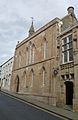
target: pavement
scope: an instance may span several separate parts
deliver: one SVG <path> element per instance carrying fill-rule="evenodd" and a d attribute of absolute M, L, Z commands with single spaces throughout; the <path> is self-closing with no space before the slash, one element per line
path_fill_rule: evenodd
<path fill-rule="evenodd" d="M 20 99 L 24 101 L 32 104 L 36 106 L 46 110 L 50 112 L 54 113 L 65 118 L 69 120 L 78 120 L 78 112 L 74 112 L 71 110 L 66 109 L 57 107 L 56 106 L 52 106 L 39 101 L 31 98 L 23 94 L 19 94 L 10 92 L 5 90 L 2 90 L 3 93 L 4 91 L 4 93 L 12 96 Z"/>

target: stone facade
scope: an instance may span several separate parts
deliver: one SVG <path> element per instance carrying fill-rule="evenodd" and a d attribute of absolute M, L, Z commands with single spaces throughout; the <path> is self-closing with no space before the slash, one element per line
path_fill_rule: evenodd
<path fill-rule="evenodd" d="M 77 84 L 77 68 L 78 70 L 77 63 L 77 54 L 78 30 L 77 28 L 78 26 L 77 20 L 74 14 L 74 8 L 69 6 L 68 10 L 68 14 L 63 18 L 62 19 L 56 18 L 47 24 L 27 38 L 20 43 L 18 43 L 15 50 L 14 61 L 12 78 L 11 87 L 11 91 L 20 93 L 32 96 L 33 98 L 47 103 L 51 105 L 63 106 L 68 105 L 73 105 L 74 110 L 77 111 L 78 109 L 77 103 L 78 97 L 77 93 L 78 89 Z M 69 93 L 69 88 L 71 89 L 71 93 Z"/>
<path fill-rule="evenodd" d="M 60 103 L 64 106 L 65 105 L 73 105 L 73 110 L 78 111 L 78 107 L 76 102 L 75 102 L 77 99 L 77 91 L 78 93 L 77 88 L 78 88 L 77 85 L 77 66 L 78 68 L 77 60 L 78 62 L 77 58 L 78 40 L 78 23 L 74 25 L 71 28 L 64 32 L 60 34 L 60 37 L 59 35 L 58 39 L 60 42 L 60 46 L 58 50 L 59 54 L 59 68 L 60 72 L 59 70 L 60 81 L 58 81 L 60 84 L 60 91 L 58 91 L 59 93 L 58 92 L 59 98 L 59 105 Z M 67 56 L 68 60 L 65 62 L 64 63 L 64 58 L 63 54 L 65 54 L 63 50 L 63 49 L 63 47 L 65 47 L 64 49 L 65 49 L 67 48 L 64 45 L 63 44 L 63 40 L 66 40 L 64 39 L 69 37 L 71 36 L 72 43 L 71 40 L 68 44 L 67 42 L 67 47 L 69 47 L 67 51 L 68 53 L 67 52 L 68 58 Z M 72 54 L 71 52 L 72 50 Z"/>
<path fill-rule="evenodd" d="M 12 90 L 13 91 L 21 93 L 29 94 L 37 96 L 37 98 L 40 96 L 39 100 L 40 99 L 43 101 L 47 102 L 47 98 L 51 98 L 52 103 L 56 104 L 56 100 L 55 102 L 56 97 L 54 93 L 55 91 L 55 86 L 54 88 L 55 82 L 55 77 L 53 77 L 54 75 L 54 69 L 56 69 L 56 65 L 57 49 L 56 51 L 57 45 L 57 36 L 59 31 L 58 30 L 58 23 L 61 21 L 57 18 L 56 18 L 53 20 L 45 26 L 36 32 L 30 37 L 29 37 L 17 45 L 16 47 L 14 59 L 13 73 L 12 80 L 11 88 Z M 46 48 L 46 52 L 45 50 Z"/>

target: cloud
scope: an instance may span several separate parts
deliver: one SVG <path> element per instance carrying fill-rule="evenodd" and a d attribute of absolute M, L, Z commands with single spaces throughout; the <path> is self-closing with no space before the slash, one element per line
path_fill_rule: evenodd
<path fill-rule="evenodd" d="M 67 14 L 66 10 L 68 6 L 72 5 L 75 6 L 75 10 L 76 14 L 78 13 L 77 4 L 77 0 L 73 1 L 75 0 L 1 0 L 0 3 L 0 50 L 0 64 L 1 64 L 5 61 L 9 59 L 9 57 L 12 57 L 18 40 L 20 41 L 27 37 L 29 28 L 31 23 L 31 19 L 30 17 L 34 16 L 34 24 L 36 30 L 48 22 L 56 17 L 60 17 L 61 18 L 66 14 Z"/>

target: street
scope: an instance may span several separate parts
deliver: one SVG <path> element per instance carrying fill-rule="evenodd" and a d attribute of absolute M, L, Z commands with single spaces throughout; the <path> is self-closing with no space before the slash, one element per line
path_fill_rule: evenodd
<path fill-rule="evenodd" d="M 32 106 L 18 100 L 10 97 L 6 95 L 1 92 L 0 95 L 0 120 L 65 120 L 63 119 L 58 117 L 48 113 L 49 112 L 45 112 Z"/>

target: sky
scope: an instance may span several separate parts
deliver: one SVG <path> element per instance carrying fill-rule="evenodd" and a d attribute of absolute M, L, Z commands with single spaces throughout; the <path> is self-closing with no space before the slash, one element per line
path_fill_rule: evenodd
<path fill-rule="evenodd" d="M 28 32 L 31 24 L 31 17 L 35 18 L 34 19 L 34 25 L 35 31 L 50 21 L 56 17 L 62 18 L 63 17 L 67 14 L 67 9 L 69 6 L 73 6 L 75 10 L 75 13 L 78 19 L 78 0 L 0 0 L 0 65 L 1 65 L 14 55 L 15 48 L 18 41 L 20 41 L 20 42 L 28 36 Z"/>

